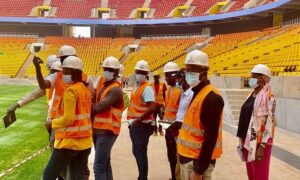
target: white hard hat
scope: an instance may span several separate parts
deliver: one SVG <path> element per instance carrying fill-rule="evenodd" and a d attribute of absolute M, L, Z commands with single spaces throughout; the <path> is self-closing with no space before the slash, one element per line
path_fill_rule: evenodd
<path fill-rule="evenodd" d="M 112 56 L 110 56 L 106 58 L 103 63 L 102 67 L 108 68 L 119 69 L 120 69 L 120 63 L 118 59 Z"/>
<path fill-rule="evenodd" d="M 58 59 L 56 55 L 49 55 L 47 58 L 46 66 L 49 70 L 50 69 L 52 64 L 57 61 L 59 61 L 59 57 Z"/>
<path fill-rule="evenodd" d="M 53 70 L 62 71 L 61 62 L 59 61 L 55 61 L 51 66 L 51 68 L 49 69 Z"/>
<path fill-rule="evenodd" d="M 67 45 L 63 45 L 60 49 L 58 55 L 58 57 L 67 56 L 77 56 L 77 53 L 74 47 Z"/>
<path fill-rule="evenodd" d="M 164 73 L 169 72 L 179 71 L 179 67 L 176 63 L 172 62 L 168 62 L 164 67 Z"/>
<path fill-rule="evenodd" d="M 272 75 L 272 74 L 269 68 L 270 67 L 268 67 L 265 65 L 261 64 L 257 64 L 256 67 L 255 65 L 251 72 L 252 73 L 262 74 L 268 76 L 270 79 Z"/>
<path fill-rule="evenodd" d="M 67 57 L 64 61 L 62 65 L 63 68 L 68 68 L 80 70 L 82 71 L 83 69 L 83 64 L 81 59 L 75 56 L 71 56 Z"/>
<path fill-rule="evenodd" d="M 135 70 L 139 70 L 149 72 L 150 71 L 148 62 L 144 60 L 141 60 L 137 62 L 135 66 Z"/>
<path fill-rule="evenodd" d="M 194 50 L 190 52 L 189 52 L 186 57 L 185 62 L 185 64 L 194 65 L 204 66 L 208 67 L 209 65 L 209 58 L 207 54 L 199 50 Z"/>
<path fill-rule="evenodd" d="M 125 67 L 121 64 L 120 63 L 120 68 L 118 76 L 121 76 L 119 77 L 123 76 L 124 70 L 125 72 Z"/>

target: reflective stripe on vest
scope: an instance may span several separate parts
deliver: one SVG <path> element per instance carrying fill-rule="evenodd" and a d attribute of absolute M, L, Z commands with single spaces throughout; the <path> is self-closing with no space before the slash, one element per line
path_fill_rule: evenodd
<path fill-rule="evenodd" d="M 93 124 L 93 128 L 97 129 L 108 130 L 112 131 L 114 134 L 118 135 L 120 131 L 122 114 L 123 114 L 124 104 L 123 93 L 122 96 L 122 100 L 120 103 L 119 107 L 116 108 L 116 107 L 111 106 L 107 111 L 96 114 Z M 99 95 L 99 92 L 103 91 L 101 95 L 97 98 L 96 102 L 99 103 L 102 99 L 106 97 L 106 95 L 110 92 L 112 88 L 116 88 L 116 87 L 121 89 L 121 85 L 119 82 L 115 82 L 105 87 L 101 87 L 106 89 L 99 89 L 98 92 Z"/>
<path fill-rule="evenodd" d="M 127 114 L 127 120 L 134 119 L 141 117 L 147 111 L 149 107 L 147 104 L 147 103 L 142 102 L 142 95 L 146 87 L 150 85 L 146 82 L 145 83 L 141 84 L 135 91 L 131 93 L 130 101 Z M 153 114 L 152 114 L 147 117 L 142 120 L 152 120 L 154 119 Z"/>
<path fill-rule="evenodd" d="M 162 118 L 166 121 L 174 121 L 176 120 L 176 116 L 179 106 L 181 95 L 181 90 L 179 88 L 175 87 L 168 86 L 167 89 L 166 94 L 165 111 L 164 118 Z M 172 93 L 171 91 L 172 89 Z"/>
<path fill-rule="evenodd" d="M 113 127 L 120 128 L 121 126 L 121 121 L 120 123 L 116 122 L 114 122 L 110 119 L 104 118 L 95 117 L 94 122 L 101 123 L 105 123 L 112 124 Z"/>
<path fill-rule="evenodd" d="M 199 92 L 193 101 L 190 105 L 188 109 L 181 128 L 179 132 L 177 143 L 177 147 L 178 153 L 182 156 L 190 158 L 197 159 L 201 152 L 202 144 L 205 139 L 205 127 L 201 123 L 201 119 L 200 120 L 201 115 L 202 106 L 205 99 L 210 92 L 213 92 L 220 95 L 220 92 L 211 85 L 207 85 Z M 220 119 L 219 129 L 217 141 L 213 151 L 211 159 L 213 160 L 219 158 L 222 153 L 222 118 L 223 114 L 222 112 Z"/>
<path fill-rule="evenodd" d="M 62 128 L 58 128 L 54 130 L 57 132 L 77 132 L 90 130 L 92 127 L 91 125 L 88 125 L 84 126 L 70 127 Z"/>
<path fill-rule="evenodd" d="M 90 114 L 81 114 L 79 115 L 75 115 L 74 121 L 75 120 L 84 120 L 90 118 Z M 60 118 L 63 116 L 61 115 L 57 115 L 56 117 L 57 118 L 55 119 Z"/>
<path fill-rule="evenodd" d="M 91 106 L 91 95 L 89 90 L 85 87 L 83 83 L 79 82 L 72 85 L 70 87 L 74 88 L 76 91 L 77 96 L 76 97 L 76 106 L 75 113 L 76 113 L 74 117 L 73 122 L 70 126 L 60 128 L 56 128 L 54 129 L 55 133 L 55 138 L 56 140 L 63 139 L 70 139 L 87 137 L 91 137 L 92 135 L 92 128 L 90 116 Z M 56 117 L 59 118 L 63 116 L 63 114 L 57 114 Z"/>
<path fill-rule="evenodd" d="M 202 146 L 202 144 L 196 143 L 195 143 L 181 139 L 177 139 L 177 144 L 180 144 L 189 148 L 195 149 L 197 150 L 201 150 Z M 214 148 L 221 148 L 222 146 L 222 142 L 217 141 L 217 143 L 216 143 Z"/>

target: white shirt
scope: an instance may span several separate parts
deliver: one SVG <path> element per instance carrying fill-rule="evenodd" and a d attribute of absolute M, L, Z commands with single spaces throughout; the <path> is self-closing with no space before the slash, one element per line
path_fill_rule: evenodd
<path fill-rule="evenodd" d="M 181 95 L 179 107 L 176 115 L 176 120 L 174 121 L 183 122 L 183 120 L 189 107 L 191 101 L 193 97 L 194 93 L 192 90 L 192 88 L 187 89 L 185 92 L 184 91 Z"/>

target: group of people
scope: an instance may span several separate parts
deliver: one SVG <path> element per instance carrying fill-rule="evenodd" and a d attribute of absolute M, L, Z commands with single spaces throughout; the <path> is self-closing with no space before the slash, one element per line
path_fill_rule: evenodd
<path fill-rule="evenodd" d="M 208 79 L 209 59 L 207 54 L 199 50 L 193 50 L 186 55 L 185 66 L 180 68 L 175 62 L 169 62 L 164 66 L 163 71 L 167 85 L 160 81 L 160 73 L 154 72 L 154 82 L 148 82 L 150 71 L 148 62 L 144 60 L 138 61 L 135 66 L 135 85 L 130 97 L 130 101 L 127 112 L 127 119 L 133 154 L 136 160 L 139 174 L 138 180 L 148 180 L 148 163 L 147 148 L 151 134 L 165 136 L 168 158 L 172 180 L 179 179 L 185 180 L 212 179 L 212 174 L 217 159 L 221 157 L 222 151 L 222 130 L 224 101 L 219 90 L 212 85 Z M 36 90 L 26 96 L 7 110 L 11 112 L 45 95 L 48 88 L 48 117 L 45 125 L 50 135 L 50 143 L 52 147 L 52 154 L 43 174 L 43 180 L 53 180 L 57 178 L 89 179 L 88 158 L 93 145 L 95 149 L 94 170 L 95 179 L 106 180 L 113 180 L 113 175 L 110 161 L 111 150 L 120 132 L 122 115 L 125 108 L 121 80 L 122 73 L 124 69 L 117 58 L 110 56 L 102 62 L 103 75 L 99 77 L 95 83 L 83 71 L 83 63 L 72 46 L 65 45 L 60 48 L 57 56 L 49 56 L 47 64 L 50 74 L 45 78 L 41 75 L 41 59 L 35 57 L 33 61 L 39 86 Z M 274 98 L 271 93 L 269 83 L 271 75 L 267 66 L 257 65 L 252 72 L 252 77 L 249 83 L 254 89 L 242 108 L 238 132 L 240 143 L 239 149 L 246 164 L 249 179 L 268 179 L 269 166 L 274 127 Z M 162 129 L 162 124 L 166 128 L 165 135 Z M 159 120 L 157 124 L 157 115 Z"/>

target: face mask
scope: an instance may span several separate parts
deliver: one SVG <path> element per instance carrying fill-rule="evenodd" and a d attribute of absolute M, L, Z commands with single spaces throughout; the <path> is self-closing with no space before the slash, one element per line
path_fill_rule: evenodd
<path fill-rule="evenodd" d="M 137 74 L 135 76 L 136 82 L 141 83 L 145 82 L 146 80 L 146 76 L 145 75 Z"/>
<path fill-rule="evenodd" d="M 248 83 L 251 88 L 256 88 L 258 86 L 257 81 L 258 83 L 258 79 L 254 78 L 250 78 L 249 83 Z"/>
<path fill-rule="evenodd" d="M 114 77 L 114 75 L 113 77 L 114 73 L 109 71 L 104 71 L 103 76 L 104 76 L 106 81 L 111 81 Z"/>
<path fill-rule="evenodd" d="M 68 84 L 72 82 L 72 78 L 71 77 L 73 76 L 69 75 L 63 75 L 62 78 L 63 82 Z"/>
<path fill-rule="evenodd" d="M 201 81 L 199 79 L 201 73 L 197 73 L 193 72 L 194 73 L 188 72 L 185 73 L 185 78 L 188 84 L 192 87 L 194 87 L 198 85 Z"/>
<path fill-rule="evenodd" d="M 182 90 L 183 89 L 182 85 L 177 82 L 176 83 L 176 87 Z"/>

